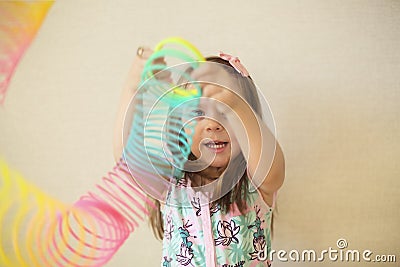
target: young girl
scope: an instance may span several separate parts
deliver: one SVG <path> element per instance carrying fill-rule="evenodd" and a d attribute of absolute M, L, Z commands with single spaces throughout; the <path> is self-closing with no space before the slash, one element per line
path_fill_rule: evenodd
<path fill-rule="evenodd" d="M 260 102 L 255 85 L 244 67 L 238 59 L 225 54 L 219 56 L 206 58 L 211 64 L 205 64 L 190 73 L 191 77 L 201 83 L 202 97 L 198 108 L 192 111 L 196 116 L 196 124 L 192 138 L 191 151 L 188 161 L 209 161 L 208 166 L 201 170 L 185 171 L 182 179 L 170 179 L 176 183 L 169 188 L 166 200 L 155 200 L 157 210 L 151 209 L 150 222 L 157 238 L 163 239 L 161 266 L 271 266 L 268 258 L 271 248 L 272 213 L 275 203 L 276 193 L 283 183 L 285 170 L 283 153 L 278 143 L 261 118 L 262 114 Z M 117 161 L 121 158 L 124 143 L 121 132 L 127 107 L 140 81 L 140 76 L 145 62 L 152 53 L 150 48 L 140 48 L 129 75 L 129 79 L 122 94 L 114 140 L 114 154 Z M 131 121 L 132 114 L 127 114 L 125 121 Z M 244 166 L 245 171 L 240 171 L 240 166 Z"/>

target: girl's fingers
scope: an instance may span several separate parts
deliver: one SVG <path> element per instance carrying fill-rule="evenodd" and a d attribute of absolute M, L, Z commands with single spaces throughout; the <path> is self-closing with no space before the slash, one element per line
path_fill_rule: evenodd
<path fill-rule="evenodd" d="M 208 96 L 213 92 L 204 92 L 210 90 L 210 91 L 214 90 L 215 92 L 219 92 L 223 90 L 231 90 L 236 92 L 240 92 L 238 88 L 237 83 L 236 77 L 232 75 L 226 70 L 224 66 L 216 64 L 201 64 L 200 67 L 193 71 L 191 75 L 192 79 L 199 82 L 209 83 L 209 85 L 204 87 L 205 89 L 207 86 L 207 90 L 203 90 L 203 97 L 204 96 Z"/>
<path fill-rule="evenodd" d="M 137 57 L 140 62 L 141 68 L 142 70 L 145 64 L 148 59 L 154 52 L 151 48 L 144 46 L 140 47 L 141 51 L 137 50 L 140 52 L 137 56 Z M 170 76 L 170 72 L 166 71 L 157 70 L 153 70 L 153 75 L 157 75 L 157 79 L 163 80 L 167 80 Z M 151 63 L 154 65 L 164 65 L 166 66 L 167 64 L 164 57 L 159 57 L 161 58 L 157 58 Z"/>
<path fill-rule="evenodd" d="M 142 54 L 136 56 L 131 69 L 129 77 L 130 77 L 128 83 L 132 84 L 139 83 L 143 70 L 148 59 L 152 54 L 153 50 L 149 48 L 143 48 L 144 50 Z M 153 73 L 154 74 L 156 79 L 172 83 L 171 74 L 169 71 L 161 71 L 161 69 L 159 70 L 154 70 Z M 157 65 L 166 65 L 166 62 L 164 58 L 156 58 L 152 63 L 152 64 Z"/>
<path fill-rule="evenodd" d="M 202 87 L 202 96 L 205 97 L 213 97 L 220 92 L 220 89 L 218 87 L 211 84 L 208 84 Z"/>
<path fill-rule="evenodd" d="M 193 80 L 196 81 L 209 81 L 212 79 L 216 79 L 212 77 L 216 75 L 217 69 L 211 65 L 209 64 L 202 64 L 190 74 Z"/>
<path fill-rule="evenodd" d="M 164 70 L 161 69 L 153 71 L 153 73 L 158 81 L 159 80 L 160 80 L 168 82 L 172 82 L 171 76 L 171 72 L 167 70 Z M 164 57 L 160 57 L 162 58 L 158 58 L 153 61 L 152 64 L 157 65 L 164 65 L 166 69 L 167 63 Z"/>

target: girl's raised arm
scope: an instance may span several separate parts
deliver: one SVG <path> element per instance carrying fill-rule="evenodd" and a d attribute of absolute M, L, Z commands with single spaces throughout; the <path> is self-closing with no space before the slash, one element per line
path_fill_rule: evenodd
<path fill-rule="evenodd" d="M 220 118 L 227 121 L 225 125 L 229 126 L 228 132 L 235 135 L 238 141 L 241 150 L 247 161 L 247 170 L 250 177 L 261 193 L 268 204 L 272 204 L 273 194 L 282 186 L 285 175 L 285 163 L 282 150 L 274 135 L 263 121 L 249 105 L 240 95 L 242 89 L 238 88 L 235 80 L 223 69 L 214 65 L 208 65 L 195 71 L 193 75 L 197 80 L 211 82 L 203 86 L 202 96 L 216 100 L 216 107 L 222 116 Z M 223 86 L 217 85 L 222 84 Z"/>
<path fill-rule="evenodd" d="M 285 175 L 285 162 L 282 150 L 274 135 L 263 121 L 250 107 L 243 99 L 234 93 L 224 88 L 220 88 L 220 92 L 215 95 L 215 89 L 210 97 L 214 98 L 224 103 L 228 108 L 221 106 L 221 111 L 225 116 L 231 131 L 234 132 L 240 147 L 247 161 L 247 170 L 250 177 L 261 193 L 265 201 L 270 205 L 272 205 L 273 194 L 282 186 Z M 207 96 L 207 90 L 203 90 L 203 96 Z"/>
<path fill-rule="evenodd" d="M 121 94 L 120 99 L 114 130 L 113 147 L 114 160 L 118 163 L 121 157 L 124 145 L 129 134 L 129 130 L 133 120 L 133 114 L 127 113 L 128 107 L 132 99 L 135 94 L 140 83 L 141 75 L 143 69 L 146 61 L 153 52 L 150 48 L 146 47 L 142 47 L 137 50 L 142 49 L 135 57 L 128 75 L 127 81 L 125 83 Z M 125 123 L 129 123 L 129 125 L 124 125 Z"/>

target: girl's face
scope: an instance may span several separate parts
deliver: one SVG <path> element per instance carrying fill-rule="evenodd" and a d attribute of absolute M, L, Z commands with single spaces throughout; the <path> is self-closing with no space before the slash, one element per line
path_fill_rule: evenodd
<path fill-rule="evenodd" d="M 201 159 L 206 162 L 211 162 L 210 167 L 224 168 L 227 167 L 230 159 L 238 155 L 240 150 L 238 142 L 231 132 L 228 135 L 228 131 L 217 121 L 226 122 L 221 114 L 220 115 L 215 107 L 215 101 L 211 101 L 208 99 L 201 98 L 198 108 L 192 111 L 193 115 L 196 117 L 196 124 L 192 138 L 191 152 L 199 159 Z"/>
<path fill-rule="evenodd" d="M 226 118 L 222 113 L 226 108 L 226 102 L 228 99 L 217 100 L 219 95 L 228 89 L 218 85 L 222 83 L 225 86 L 229 86 L 237 89 L 237 81 L 227 72 L 225 68 L 216 63 L 203 65 L 197 69 L 191 74 L 193 79 L 199 81 L 203 81 L 196 84 L 201 86 L 203 95 L 198 104 L 195 110 L 191 110 L 191 114 L 186 114 L 191 118 L 196 117 L 196 124 L 192 138 L 191 151 L 200 162 L 205 163 L 206 166 L 224 169 L 228 166 L 229 161 L 237 156 L 240 152 L 240 148 L 237 140 Z M 195 89 L 194 84 L 188 84 L 187 89 Z M 185 127 L 186 134 L 190 134 Z"/>

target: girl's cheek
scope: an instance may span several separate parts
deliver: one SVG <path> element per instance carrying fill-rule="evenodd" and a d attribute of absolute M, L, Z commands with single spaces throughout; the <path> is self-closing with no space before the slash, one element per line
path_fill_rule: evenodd
<path fill-rule="evenodd" d="M 195 136 L 193 136 L 191 148 L 192 153 L 197 157 L 201 156 L 200 155 L 199 148 L 199 142 L 200 142 L 199 138 Z"/>
<path fill-rule="evenodd" d="M 239 143 L 236 138 L 232 138 L 231 141 L 231 152 L 233 157 L 235 157 L 240 153 L 241 149 Z"/>

